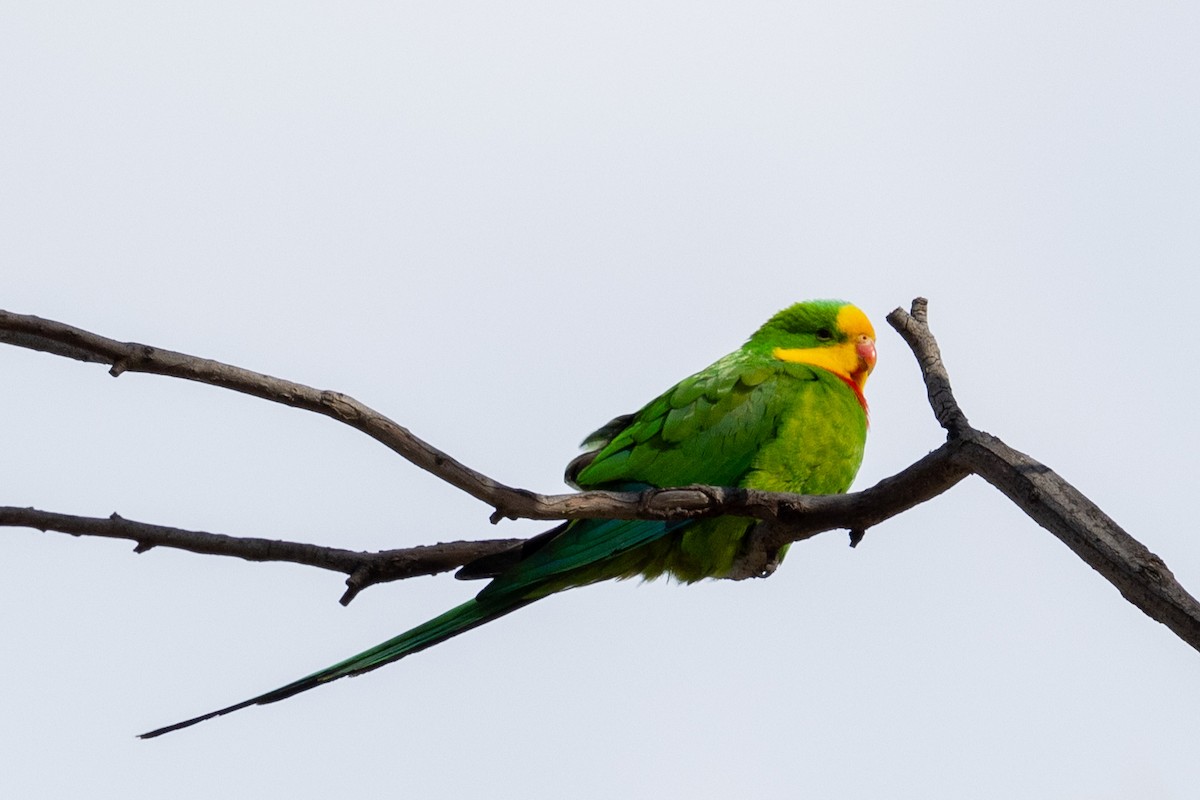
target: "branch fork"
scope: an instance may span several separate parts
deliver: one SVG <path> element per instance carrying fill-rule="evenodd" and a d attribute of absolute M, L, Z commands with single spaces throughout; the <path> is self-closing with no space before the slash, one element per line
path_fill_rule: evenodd
<path fill-rule="evenodd" d="M 141 344 L 117 341 L 62 323 L 0 310 L 0 342 L 87 362 L 108 364 L 114 378 L 126 372 L 151 373 L 214 385 L 327 416 L 364 433 L 411 462 L 494 508 L 492 523 L 508 518 L 559 520 L 584 518 L 677 519 L 734 514 L 764 520 L 748 537 L 730 578 L 767 577 L 775 571 L 782 547 L 832 529 L 848 529 L 852 548 L 860 543 L 868 529 L 950 489 L 967 475 L 976 474 L 995 487 L 1115 586 L 1125 598 L 1200 651 L 1200 604 L 1177 582 L 1165 563 L 1122 529 L 1084 495 L 1044 465 L 971 425 L 956 401 L 938 345 L 928 325 L 928 301 L 916 297 L 909 312 L 896 308 L 886 319 L 915 353 L 932 411 L 948 437 L 944 444 L 903 470 L 865 490 L 842 495 L 806 496 L 707 486 L 670 487 L 634 493 L 595 491 L 550 496 L 507 486 L 460 463 L 385 416 L 345 394 L 307 386 L 214 361 Z M 0 525 L 132 540 L 138 553 L 161 546 L 255 561 L 288 561 L 341 572 L 348 576 L 340 603 L 347 604 L 365 588 L 384 582 L 444 572 L 521 544 L 521 539 L 465 541 L 373 552 L 172 528 L 124 519 L 115 513 L 107 518 L 87 518 L 27 508 L 0 507 Z"/>

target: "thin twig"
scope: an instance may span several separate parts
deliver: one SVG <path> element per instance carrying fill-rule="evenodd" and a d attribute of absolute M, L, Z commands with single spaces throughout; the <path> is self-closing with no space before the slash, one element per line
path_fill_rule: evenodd
<path fill-rule="evenodd" d="M 913 300 L 911 315 L 898 308 L 892 311 L 886 318 L 889 323 L 909 345 L 917 359 L 927 389 L 928 399 L 937 420 L 952 439 L 970 428 L 967 418 L 958 405 L 953 394 L 948 373 L 942 360 L 940 349 L 927 324 L 927 299 L 919 297 Z"/>

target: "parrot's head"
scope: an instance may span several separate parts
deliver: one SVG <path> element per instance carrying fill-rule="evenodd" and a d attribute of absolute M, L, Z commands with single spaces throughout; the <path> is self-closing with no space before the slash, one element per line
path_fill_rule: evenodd
<path fill-rule="evenodd" d="M 853 386 L 861 397 L 868 375 L 876 364 L 875 332 L 867 316 L 854 305 L 834 300 L 819 300 L 798 303 L 778 312 L 751 337 L 751 344 L 766 347 L 774 357 L 785 361 L 808 364 L 828 370 Z"/>

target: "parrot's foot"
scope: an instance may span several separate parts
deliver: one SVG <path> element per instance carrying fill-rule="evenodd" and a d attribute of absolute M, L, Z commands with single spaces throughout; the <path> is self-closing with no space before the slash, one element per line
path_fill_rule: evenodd
<path fill-rule="evenodd" d="M 750 578 L 766 578 L 773 574 L 779 566 L 788 546 L 780 547 L 770 542 L 767 528 L 770 523 L 760 523 L 746 535 L 740 552 L 726 577 L 733 580 L 742 580 Z"/>
<path fill-rule="evenodd" d="M 767 578 L 775 572 L 780 563 L 779 559 L 773 559 L 764 563 L 752 564 L 747 559 L 739 559 L 726 577 L 733 580 L 742 580 L 750 578 Z"/>

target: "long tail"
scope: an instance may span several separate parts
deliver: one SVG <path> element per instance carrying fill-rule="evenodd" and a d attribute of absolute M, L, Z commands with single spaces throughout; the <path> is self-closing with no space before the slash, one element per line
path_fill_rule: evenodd
<path fill-rule="evenodd" d="M 254 705 L 261 705 L 279 701 L 337 679 L 367 672 L 444 641 L 466 631 L 507 614 L 534 601 L 530 599 L 479 602 L 473 599 L 379 645 L 329 667 L 269 692 L 218 710 L 142 734 L 138 737 L 144 739 L 152 738 Z"/>

